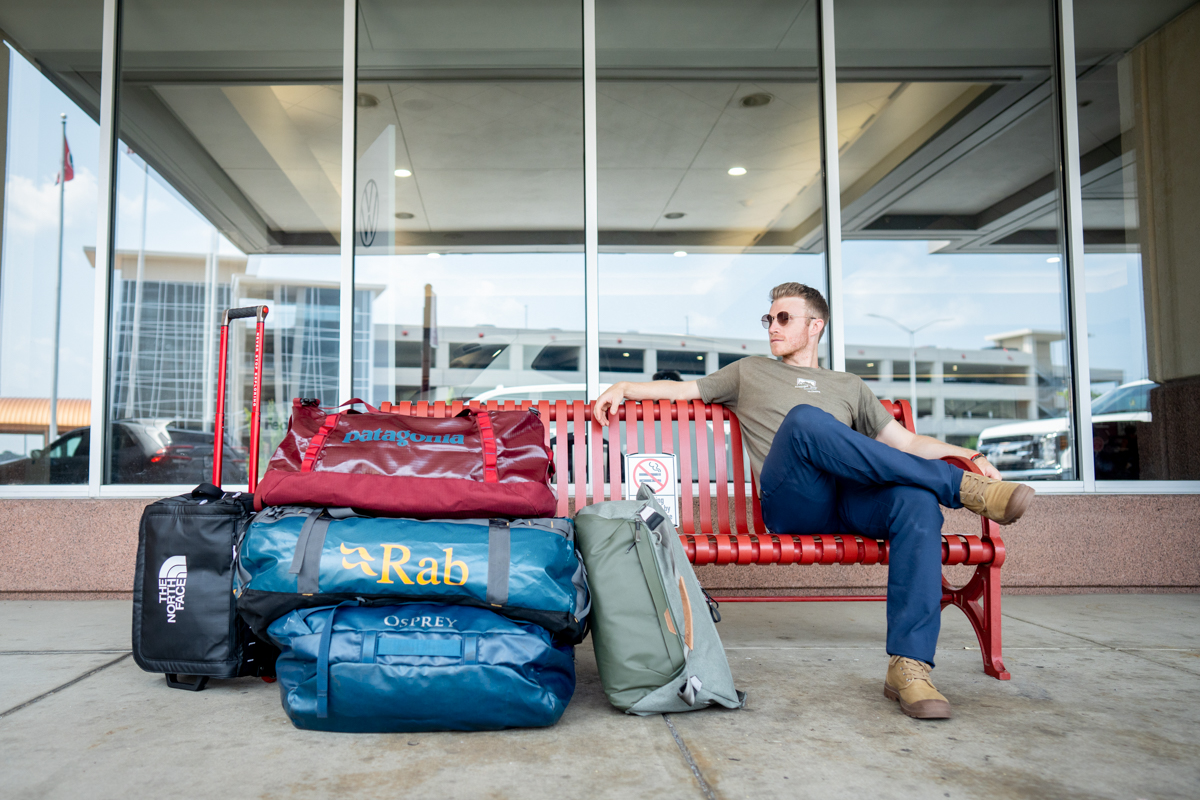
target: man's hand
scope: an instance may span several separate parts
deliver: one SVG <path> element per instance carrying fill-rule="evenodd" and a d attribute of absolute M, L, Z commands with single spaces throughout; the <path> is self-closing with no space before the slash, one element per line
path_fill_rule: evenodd
<path fill-rule="evenodd" d="M 986 477 L 1002 480 L 1002 477 L 998 470 L 984 457 L 980 457 L 973 462 L 976 464 Z"/>
<path fill-rule="evenodd" d="M 603 427 L 616 422 L 615 416 L 610 419 L 617 407 L 626 400 L 653 400 L 686 401 L 702 399 L 697 381 L 681 381 L 661 380 L 649 382 L 635 382 L 621 381 L 612 385 L 596 399 L 593 409 L 593 417 L 599 420 Z"/>
<path fill-rule="evenodd" d="M 625 401 L 625 387 L 627 382 L 622 381 L 613 384 L 596 399 L 593 410 L 593 418 L 599 420 L 602 427 L 607 427 L 610 423 L 609 414 L 615 411 L 616 407 Z M 614 418 L 611 422 L 617 422 Z"/>

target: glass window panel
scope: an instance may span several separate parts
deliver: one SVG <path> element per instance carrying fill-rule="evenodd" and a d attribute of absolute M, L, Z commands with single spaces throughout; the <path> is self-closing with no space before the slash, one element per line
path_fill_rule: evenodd
<path fill-rule="evenodd" d="M 674 372 L 687 381 L 748 356 L 770 357 L 769 341 L 759 319 L 770 307 L 769 289 L 782 282 L 797 281 L 825 290 L 824 274 L 815 4 L 803 2 L 757 3 L 749 14 L 744 4 L 661 2 L 633 4 L 597 1 L 598 204 L 600 259 L 600 347 L 645 349 L 641 373 L 601 368 L 601 383 L 650 380 Z"/>
<path fill-rule="evenodd" d="M 226 307 L 268 305 L 263 366 L 263 429 L 259 457 L 261 471 L 286 428 L 292 397 L 314 397 L 329 405 L 338 400 L 341 89 L 341 2 L 306 2 L 303 12 L 280 0 L 240 7 L 204 1 L 186 4 L 149 0 L 123 4 L 115 254 L 112 278 L 112 355 L 109 379 L 112 465 L 107 480 L 112 483 L 193 483 L 210 479 L 220 320 Z M 224 483 L 237 484 L 247 481 L 250 400 L 252 395 L 254 323 L 243 319 L 230 324 Z M 366 314 L 368 296 L 355 297 L 355 314 Z"/>
<path fill-rule="evenodd" d="M 870 0 L 839 0 L 836 6 L 838 126 L 843 224 L 843 273 L 847 360 L 876 362 L 878 371 L 873 388 L 881 397 L 907 398 L 918 408 L 917 432 L 985 451 L 1004 475 L 1016 479 L 1071 479 L 1075 477 L 1070 418 L 1070 392 L 1054 110 L 1052 7 L 1049 0 L 1030 0 L 1001 4 L 928 0 L 899 4 Z M 1047 444 L 1034 452 L 1009 445 L 1033 436 Z"/>
<path fill-rule="evenodd" d="M 366 313 L 356 320 L 356 340 L 386 359 L 356 365 L 355 380 L 374 403 L 418 399 L 526 399 L 534 388 L 548 399 L 573 397 L 584 385 L 582 42 L 581 4 L 570 0 L 551 0 L 521 5 L 462 0 L 432 4 L 408 0 L 363 0 L 360 5 L 357 129 L 356 289 L 367 298 Z"/>
<path fill-rule="evenodd" d="M 1194 143 L 1200 117 L 1200 6 L 1189 0 L 1152 0 L 1140 3 L 1075 0 L 1078 111 L 1089 347 L 1092 376 L 1093 433 L 1096 480 L 1200 479 L 1194 400 L 1200 393 L 1200 327 L 1193 307 L 1200 290 L 1194 255 L 1200 245 L 1196 220 L 1200 212 L 1200 160 Z"/>
<path fill-rule="evenodd" d="M 0 28 L 6 35 L 0 50 L 0 131 L 4 170 L 0 200 L 3 210 L 0 251 L 0 484 L 79 484 L 87 482 L 91 401 L 94 283 L 92 264 L 97 226 L 98 124 L 98 80 L 102 31 L 102 3 L 98 0 L 76 0 L 72 2 L 0 4 Z M 70 153 L 68 180 L 62 180 L 66 150 Z M 70 27 L 60 24 L 65 15 L 71 19 Z"/>

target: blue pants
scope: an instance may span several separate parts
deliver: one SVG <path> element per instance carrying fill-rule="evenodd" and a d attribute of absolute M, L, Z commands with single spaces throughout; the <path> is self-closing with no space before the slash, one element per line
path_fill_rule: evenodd
<path fill-rule="evenodd" d="M 933 663 L 940 626 L 942 539 L 943 516 L 939 506 L 962 507 L 958 497 L 963 471 L 944 462 L 913 456 L 858 433 L 823 410 L 807 405 L 798 405 L 791 410 L 777 433 L 761 471 L 760 490 L 764 520 L 770 531 L 782 534 L 815 534 L 854 533 L 890 542 L 887 599 L 887 653 Z"/>

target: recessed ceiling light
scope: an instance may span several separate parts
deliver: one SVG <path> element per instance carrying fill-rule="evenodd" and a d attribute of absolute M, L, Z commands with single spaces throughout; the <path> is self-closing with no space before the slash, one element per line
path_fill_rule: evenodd
<path fill-rule="evenodd" d="M 672 254 L 678 258 L 686 257 L 689 254 L 685 251 L 676 251 Z"/>
<path fill-rule="evenodd" d="M 441 254 L 437 252 L 431 252 L 426 255 L 430 258 L 440 258 Z"/>
<path fill-rule="evenodd" d="M 747 171 L 744 167 L 733 167 L 728 170 L 728 174 L 734 176 L 738 176 L 745 175 Z"/>
<path fill-rule="evenodd" d="M 665 214 L 664 213 L 664 218 L 674 220 L 683 218 L 686 214 L 682 212 L 670 212 Z"/>
<path fill-rule="evenodd" d="M 1047 264 L 1048 263 L 1059 263 L 1061 259 L 1058 257 L 1050 257 L 1046 259 Z"/>
<path fill-rule="evenodd" d="M 771 102 L 772 98 L 771 94 L 759 92 L 742 97 L 740 101 L 740 106 L 749 108 L 764 106 Z"/>
<path fill-rule="evenodd" d="M 394 173 L 396 177 L 410 177 L 412 174 L 411 170 L 400 168 L 401 169 L 396 169 Z"/>
<path fill-rule="evenodd" d="M 415 215 L 409 212 L 396 212 L 395 216 L 397 219 L 401 219 L 405 220 L 409 219 L 413 219 Z"/>
<path fill-rule="evenodd" d="M 701 360 L 700 361 L 704 360 L 704 356 L 703 355 L 699 355 L 698 357 L 697 355 L 697 360 Z"/>
<path fill-rule="evenodd" d="M 628 357 L 631 355 L 627 352 L 623 352 L 622 355 L 624 357 Z"/>

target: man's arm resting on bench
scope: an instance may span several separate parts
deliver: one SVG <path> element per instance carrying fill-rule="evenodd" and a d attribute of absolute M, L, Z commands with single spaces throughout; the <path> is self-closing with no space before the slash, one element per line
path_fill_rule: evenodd
<path fill-rule="evenodd" d="M 932 437 L 915 434 L 894 420 L 889 422 L 875 438 L 879 441 L 901 451 L 923 458 L 934 460 L 950 456 L 957 456 L 968 460 L 977 453 L 971 450 L 946 443 Z M 1001 479 L 1001 474 L 983 456 L 974 461 L 986 477 Z"/>
<path fill-rule="evenodd" d="M 603 427 L 617 421 L 610 418 L 610 413 L 625 400 L 654 400 L 687 401 L 702 399 L 697 381 L 688 381 L 684 382 L 667 380 L 646 382 L 635 382 L 621 381 L 614 384 L 607 389 L 597 398 L 593 411 L 594 418 L 598 419 Z"/>

